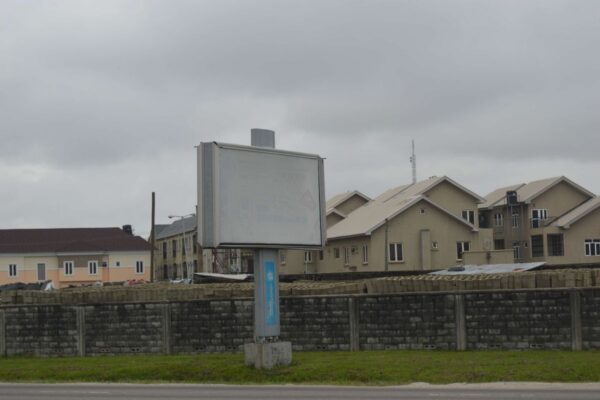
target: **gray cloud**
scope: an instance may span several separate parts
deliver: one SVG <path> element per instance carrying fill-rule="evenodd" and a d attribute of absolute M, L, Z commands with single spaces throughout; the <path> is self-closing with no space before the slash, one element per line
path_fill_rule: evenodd
<path fill-rule="evenodd" d="M 248 143 L 250 127 L 275 128 L 279 147 L 320 153 L 327 158 L 327 193 L 356 188 L 372 194 L 410 179 L 408 162 L 410 138 L 417 138 L 420 175 L 448 174 L 482 194 L 498 185 L 565 173 L 596 192 L 600 190 L 592 171 L 598 169 L 600 62 L 600 4 L 593 1 L 429 1 L 160 1 L 4 1 L 0 6 L 0 192 L 5 207 L 0 216 L 7 226 L 102 225 L 130 222 L 147 229 L 147 202 L 151 189 L 159 193 L 159 214 L 186 212 L 195 204 L 194 144 L 206 139 Z"/>

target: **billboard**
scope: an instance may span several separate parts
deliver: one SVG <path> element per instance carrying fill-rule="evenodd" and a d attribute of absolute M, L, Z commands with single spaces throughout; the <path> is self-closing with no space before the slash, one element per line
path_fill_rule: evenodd
<path fill-rule="evenodd" d="M 293 152 L 261 147 L 235 145 L 213 142 L 201 144 L 198 148 L 198 241 L 203 248 L 211 248 L 321 248 L 325 242 L 325 212 L 323 159 L 317 155 Z"/>

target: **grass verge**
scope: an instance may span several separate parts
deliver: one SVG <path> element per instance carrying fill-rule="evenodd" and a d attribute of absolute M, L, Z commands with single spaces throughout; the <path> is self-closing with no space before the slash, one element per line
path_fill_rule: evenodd
<path fill-rule="evenodd" d="M 243 364 L 243 354 L 177 356 L 113 356 L 78 358 L 0 358 L 0 381 L 9 382 L 162 382 L 252 384 L 286 384 L 393 385 L 420 382 L 443 384 L 458 382 L 473 383 L 504 381 L 559 382 L 600 382 L 600 352 L 534 351 L 521 352 L 499 351 L 473 352 L 411 351 L 371 351 L 367 352 L 295 352 L 293 365 L 268 371 L 258 371 Z"/>

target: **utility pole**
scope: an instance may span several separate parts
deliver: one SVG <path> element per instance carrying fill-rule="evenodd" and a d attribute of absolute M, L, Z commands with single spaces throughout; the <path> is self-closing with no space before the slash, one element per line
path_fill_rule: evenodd
<path fill-rule="evenodd" d="M 151 199 L 151 232 L 150 241 L 152 249 L 151 253 L 150 272 L 150 281 L 154 283 L 155 277 L 155 253 L 156 249 L 155 230 L 155 192 L 152 192 Z"/>

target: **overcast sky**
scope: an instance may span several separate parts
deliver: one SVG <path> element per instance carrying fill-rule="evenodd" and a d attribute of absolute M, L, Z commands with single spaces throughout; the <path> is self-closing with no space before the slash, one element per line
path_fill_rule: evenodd
<path fill-rule="evenodd" d="M 275 129 L 278 148 L 317 153 L 326 158 L 326 197 L 354 188 L 373 196 L 390 187 L 410 182 L 410 140 L 416 140 L 419 178 L 444 174 L 482 195 L 500 186 L 563 174 L 598 194 L 600 187 L 600 1 L 350 1 L 222 1 L 106 1 L 0 1 L 0 228 L 118 226 L 130 223 L 139 235 L 149 233 L 151 191 L 157 193 L 157 222 L 168 222 L 167 215 L 193 213 L 196 202 L 195 144 L 215 140 L 249 145 L 251 127 Z"/>

